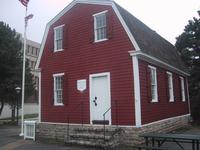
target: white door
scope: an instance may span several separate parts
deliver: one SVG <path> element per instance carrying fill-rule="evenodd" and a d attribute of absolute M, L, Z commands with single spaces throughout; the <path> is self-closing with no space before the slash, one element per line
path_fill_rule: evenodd
<path fill-rule="evenodd" d="M 108 73 L 100 73 L 102 74 L 98 74 L 90 75 L 90 107 L 91 123 L 93 123 L 95 121 L 102 121 L 104 120 L 103 115 L 107 110 L 109 110 L 106 114 L 105 116 L 105 120 L 110 122 L 108 123 L 111 124 L 111 109 L 110 111 L 109 109 L 111 105 L 110 98 L 110 74 Z"/>

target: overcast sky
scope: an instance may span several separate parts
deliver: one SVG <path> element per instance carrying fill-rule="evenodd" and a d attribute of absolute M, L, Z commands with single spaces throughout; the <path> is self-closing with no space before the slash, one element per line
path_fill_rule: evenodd
<path fill-rule="evenodd" d="M 198 17 L 197 12 L 200 8 L 200 0 L 114 0 L 119 4 L 126 9 L 132 14 L 143 22 L 152 29 L 154 30 L 166 39 L 173 44 L 176 42 L 175 38 L 183 32 L 184 26 L 188 24 L 188 20 L 192 19 L 194 17 Z M 46 24 L 57 14 L 73 0 L 30 0 L 28 9 L 28 13 L 34 13 L 34 17 L 31 21 L 30 19 L 27 33 L 27 37 L 32 40 L 39 42 L 41 42 L 44 32 Z M 23 20 L 25 12 L 25 7 L 17 0 L 0 0 L 0 20 L 9 24 L 11 28 L 15 28 L 17 32 L 24 33 L 24 20 Z"/>

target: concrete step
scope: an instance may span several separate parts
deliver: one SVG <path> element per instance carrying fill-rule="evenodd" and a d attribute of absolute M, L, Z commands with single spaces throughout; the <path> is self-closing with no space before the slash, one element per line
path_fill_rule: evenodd
<path fill-rule="evenodd" d="M 82 139 L 87 140 L 94 139 L 99 140 L 97 139 L 104 140 L 104 135 L 98 134 L 93 134 L 83 133 L 79 133 L 77 134 L 72 134 L 70 135 L 70 139 Z M 110 140 L 112 137 L 111 135 L 106 135 L 105 138 L 106 141 Z"/>
<path fill-rule="evenodd" d="M 99 147 L 104 147 L 104 142 L 103 141 L 101 142 L 88 141 L 84 141 L 80 140 L 82 141 L 75 140 L 71 140 L 67 142 L 64 143 L 74 145 L 86 146 Z"/>
<path fill-rule="evenodd" d="M 89 146 L 106 147 L 112 147 L 115 145 L 120 144 L 118 143 L 119 139 L 114 136 L 119 133 L 121 133 L 121 129 L 111 128 L 106 128 L 105 133 L 106 131 L 105 138 L 104 140 L 104 128 L 96 127 L 90 128 L 92 127 L 85 127 L 83 128 L 77 128 L 72 131 L 74 132 L 70 132 L 69 136 L 66 136 L 65 139 L 65 143 L 68 144 L 82 145 Z"/>
<path fill-rule="evenodd" d="M 103 135 L 104 131 L 104 128 L 103 127 L 99 128 L 100 127 L 95 127 L 93 128 L 78 128 L 74 130 L 74 132 L 81 133 L 86 133 L 84 132 L 93 133 L 102 133 Z M 105 131 L 107 133 L 115 132 L 117 130 L 113 128 L 106 128 Z"/>
<path fill-rule="evenodd" d="M 65 142 L 66 144 L 71 145 L 78 145 L 85 146 L 100 147 L 114 147 L 112 146 L 117 144 L 113 141 L 96 140 L 79 140 L 75 139 L 77 140 L 70 140 Z"/>

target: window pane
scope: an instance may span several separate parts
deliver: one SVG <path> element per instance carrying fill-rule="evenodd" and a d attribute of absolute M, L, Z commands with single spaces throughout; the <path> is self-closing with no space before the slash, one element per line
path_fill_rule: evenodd
<path fill-rule="evenodd" d="M 184 80 L 181 76 L 180 80 L 181 78 L 181 89 L 182 101 L 185 101 L 185 89 L 184 84 Z"/>
<path fill-rule="evenodd" d="M 96 19 L 96 28 L 99 28 L 101 25 L 101 20 L 100 16 L 97 16 Z"/>
<path fill-rule="evenodd" d="M 62 49 L 62 40 L 57 40 L 56 45 L 57 43 L 57 49 Z"/>
<path fill-rule="evenodd" d="M 57 29 L 56 30 L 56 40 L 62 39 L 62 27 L 61 27 Z"/>
<path fill-rule="evenodd" d="M 155 100 L 156 98 L 156 88 L 153 84 L 151 87 L 152 99 Z"/>
<path fill-rule="evenodd" d="M 106 38 L 106 28 L 102 28 L 101 31 L 101 38 L 104 39 Z"/>
<path fill-rule="evenodd" d="M 105 39 L 106 37 L 106 14 L 101 14 L 97 16 L 95 16 L 95 23 L 96 21 L 95 26 L 96 24 L 95 28 L 96 32 L 95 30 L 95 39 L 98 40 Z"/>
<path fill-rule="evenodd" d="M 63 100 L 62 93 L 63 89 L 62 91 L 62 85 L 63 83 L 62 82 L 63 76 L 58 76 L 54 78 L 55 82 L 55 95 L 56 93 L 55 97 L 55 99 L 56 97 L 55 102 L 58 104 L 62 103 L 62 98 Z"/>
<path fill-rule="evenodd" d="M 55 31 L 55 38 L 54 36 L 55 44 L 55 50 L 62 49 L 62 45 L 63 33 L 63 27 L 58 27 L 60 28 L 56 28 Z"/>
<path fill-rule="evenodd" d="M 153 102 L 157 102 L 157 88 L 156 73 L 156 69 L 150 67 L 150 73 L 151 87 L 151 94 L 152 100 Z"/>
<path fill-rule="evenodd" d="M 172 77 L 169 73 L 168 76 L 168 82 L 169 96 L 169 100 L 172 101 L 173 100 L 172 93 L 173 92 L 172 89 Z"/>
<path fill-rule="evenodd" d="M 101 39 L 100 34 L 101 30 L 99 29 L 97 29 L 97 33 L 96 37 L 97 35 L 97 40 Z"/>
<path fill-rule="evenodd" d="M 106 16 L 105 14 L 102 18 L 102 26 L 105 27 L 106 25 Z"/>
<path fill-rule="evenodd" d="M 57 41 L 59 34 L 58 29 L 54 32 L 56 32 L 56 36 L 55 38 Z"/>
<path fill-rule="evenodd" d="M 155 84 L 155 70 L 153 69 L 151 69 L 151 81 L 154 86 Z"/>

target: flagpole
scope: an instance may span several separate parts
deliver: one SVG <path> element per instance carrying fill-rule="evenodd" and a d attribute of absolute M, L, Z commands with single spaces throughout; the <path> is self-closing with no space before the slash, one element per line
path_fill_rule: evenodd
<path fill-rule="evenodd" d="M 21 131 L 20 136 L 24 136 L 24 105 L 25 89 L 25 73 L 26 57 L 26 37 L 27 23 L 26 19 L 27 15 L 28 5 L 26 8 L 24 22 L 25 20 L 24 31 L 24 41 L 23 56 L 23 65 L 22 80 L 22 98 L 21 103 L 22 101 L 22 106 L 21 110 L 22 108 L 21 115 Z"/>

